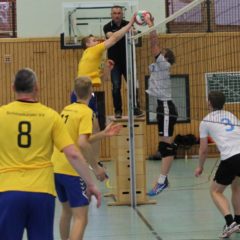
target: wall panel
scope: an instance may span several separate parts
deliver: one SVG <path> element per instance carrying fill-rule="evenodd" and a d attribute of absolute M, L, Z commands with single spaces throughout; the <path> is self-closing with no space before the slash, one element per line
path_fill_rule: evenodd
<path fill-rule="evenodd" d="M 0 104 L 5 104 L 14 99 L 14 95 L 11 89 L 11 82 L 17 70 L 23 67 L 31 67 L 36 73 L 39 78 L 41 91 L 40 96 L 40 100 L 45 104 L 59 111 L 63 108 L 63 106 L 69 104 L 69 99 L 70 93 L 73 87 L 73 81 L 77 74 L 77 66 L 82 54 L 82 50 L 60 50 L 59 38 L 41 38 L 39 39 L 0 39 Z M 187 134 L 191 133 L 198 136 L 198 131 L 199 121 L 206 113 L 205 84 L 204 73 L 218 71 L 239 71 L 240 67 L 239 57 L 240 49 L 240 33 L 216 33 L 202 34 L 198 34 L 164 35 L 160 37 L 160 44 L 174 49 L 177 56 L 177 63 L 172 69 L 172 74 L 189 74 L 191 123 L 182 124 L 177 124 L 175 134 Z M 137 63 L 138 79 L 140 83 L 139 93 L 140 97 L 141 108 L 145 110 L 145 75 L 148 75 L 148 65 L 153 61 L 149 47 L 148 38 L 143 38 L 143 44 L 141 48 L 137 48 Z M 157 125 L 147 125 L 146 138 L 146 155 L 154 154 L 157 150 L 158 142 Z M 105 91 L 105 106 L 107 115 L 113 115 L 113 108 L 111 90 L 111 83 L 109 79 L 96 91 Z M 101 158 L 106 159 L 110 159 L 110 138 L 101 142 Z M 123 79 L 122 85 L 123 111 L 127 115 L 127 85 Z M 5 61 L 10 58 L 10 62 Z"/>

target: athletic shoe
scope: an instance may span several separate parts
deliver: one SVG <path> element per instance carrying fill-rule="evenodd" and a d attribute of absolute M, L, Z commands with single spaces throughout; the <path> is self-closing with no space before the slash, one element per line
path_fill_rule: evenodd
<path fill-rule="evenodd" d="M 238 227 L 238 231 L 237 229 L 236 233 L 240 233 L 240 224 L 236 222 Z"/>
<path fill-rule="evenodd" d="M 239 225 L 235 222 L 234 222 L 229 226 L 225 225 L 223 231 L 223 232 L 220 236 L 220 238 L 228 238 L 230 237 L 232 233 L 239 231 Z"/>
<path fill-rule="evenodd" d="M 159 184 L 161 183 L 156 183 L 154 187 L 147 193 L 147 195 L 153 197 L 151 196 L 155 196 L 162 192 L 162 191 L 168 187 L 169 183 L 167 177 L 165 181 L 166 182 Z"/>
<path fill-rule="evenodd" d="M 141 117 L 145 115 L 143 111 L 138 108 L 134 108 L 134 116 L 137 117 Z"/>
<path fill-rule="evenodd" d="M 116 112 L 115 114 L 115 118 L 118 119 L 122 118 L 122 112 L 118 111 L 120 112 Z"/>
<path fill-rule="evenodd" d="M 238 231 L 237 229 L 236 233 L 240 233 L 240 224 L 238 224 Z"/>

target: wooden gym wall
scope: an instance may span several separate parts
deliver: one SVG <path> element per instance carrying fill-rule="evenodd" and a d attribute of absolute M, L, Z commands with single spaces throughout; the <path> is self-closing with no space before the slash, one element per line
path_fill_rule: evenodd
<path fill-rule="evenodd" d="M 36 72 L 39 79 L 41 91 L 40 96 L 40 101 L 49 106 L 59 111 L 66 105 L 69 104 L 69 98 L 73 85 L 73 80 L 76 76 L 78 62 L 81 57 L 82 50 L 61 50 L 58 38 L 42 38 L 40 39 L 0 39 L 0 105 L 5 104 L 14 99 L 14 94 L 11 88 L 11 82 L 17 70 L 24 67 L 30 67 Z M 164 35 L 160 37 L 160 43 L 165 47 L 173 48 L 178 45 L 179 48 L 174 49 L 177 56 L 178 56 L 177 63 L 172 69 L 172 74 L 189 74 L 190 88 L 191 123 L 177 124 L 175 134 L 181 134 L 183 135 L 191 133 L 198 136 L 198 132 L 199 120 L 206 112 L 199 114 L 198 109 L 206 108 L 205 97 L 205 87 L 204 72 L 234 71 L 239 71 L 240 65 L 238 58 L 238 54 L 240 51 L 240 33 L 216 33 L 202 34 L 189 34 L 173 35 L 175 34 Z M 145 89 L 144 78 L 148 73 L 148 65 L 152 60 L 148 39 L 144 38 L 142 47 L 137 49 L 137 58 L 142 58 L 141 65 L 137 64 L 138 75 L 140 82 L 140 92 L 139 92 L 141 107 L 145 110 Z M 149 155 L 156 152 L 158 143 L 158 134 L 156 125 L 147 125 L 146 138 L 146 154 Z M 96 91 L 104 91 L 105 97 L 106 115 L 113 115 L 113 109 L 111 91 L 111 84 L 108 80 Z M 110 140 L 108 139 L 101 142 L 101 159 L 110 159 Z M 123 81 L 122 93 L 124 108 L 124 113 L 127 114 L 127 102 L 126 85 Z M 225 58 L 218 56 L 223 56 L 225 53 Z"/>

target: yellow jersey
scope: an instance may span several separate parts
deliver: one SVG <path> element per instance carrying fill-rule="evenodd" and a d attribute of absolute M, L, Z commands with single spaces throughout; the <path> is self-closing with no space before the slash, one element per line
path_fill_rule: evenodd
<path fill-rule="evenodd" d="M 29 102 L 15 101 L 7 105 L 0 107 L 0 126 L 1 130 L 0 139 L 0 144 L 1 148 L 0 153 L 0 192 L 9 191 L 15 191 L 38 192 L 47 193 L 55 195 L 55 189 L 53 175 L 53 165 L 51 161 L 51 156 L 53 151 L 54 145 L 60 150 L 69 145 L 74 144 L 69 134 L 58 113 L 51 109 L 37 102 L 35 103 Z"/>
<path fill-rule="evenodd" d="M 65 107 L 61 113 L 61 118 L 62 116 L 63 121 L 66 125 L 69 133 L 71 137 L 77 146 L 77 142 L 79 135 L 88 134 L 92 134 L 93 124 L 92 126 L 93 116 L 93 111 L 85 104 L 76 102 Z M 52 157 L 52 161 L 54 165 L 54 172 L 57 173 L 69 175 L 74 176 L 79 176 L 79 174 L 75 171 L 66 158 L 65 155 L 55 148 Z"/>
<path fill-rule="evenodd" d="M 104 53 L 106 48 L 105 47 L 104 42 L 103 42 L 91 47 L 90 47 L 85 50 L 84 51 L 81 59 L 78 66 L 78 76 L 87 76 L 91 78 L 93 86 L 99 86 L 101 83 L 101 77 L 102 73 L 101 64 Z"/>

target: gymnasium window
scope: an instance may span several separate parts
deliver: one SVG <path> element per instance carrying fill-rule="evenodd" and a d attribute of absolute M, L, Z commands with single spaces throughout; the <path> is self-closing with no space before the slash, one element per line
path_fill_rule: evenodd
<path fill-rule="evenodd" d="M 174 74 L 176 75 L 171 75 L 171 85 L 172 97 L 173 101 L 177 108 L 178 112 L 178 117 L 177 122 L 180 123 L 189 123 L 190 121 L 190 111 L 189 90 L 189 75 L 185 74 Z M 156 112 L 157 106 L 157 101 L 156 97 L 150 96 L 150 95 L 146 93 L 146 110 L 147 124 L 156 124 L 157 122 Z M 149 76 L 145 76 L 145 89 L 148 89 L 149 80 Z"/>
<path fill-rule="evenodd" d="M 169 33 L 198 32 L 213 32 L 240 31 L 240 0 L 206 0 L 200 5 L 179 17 L 173 21 L 167 24 L 167 30 Z M 193 1 L 191 0 L 166 0 L 166 12 L 167 17 L 173 14 Z"/>
<path fill-rule="evenodd" d="M 16 37 L 16 0 L 4 0 L 6 1 L 0 0 L 0 37 L 3 38 L 9 38 Z"/>

